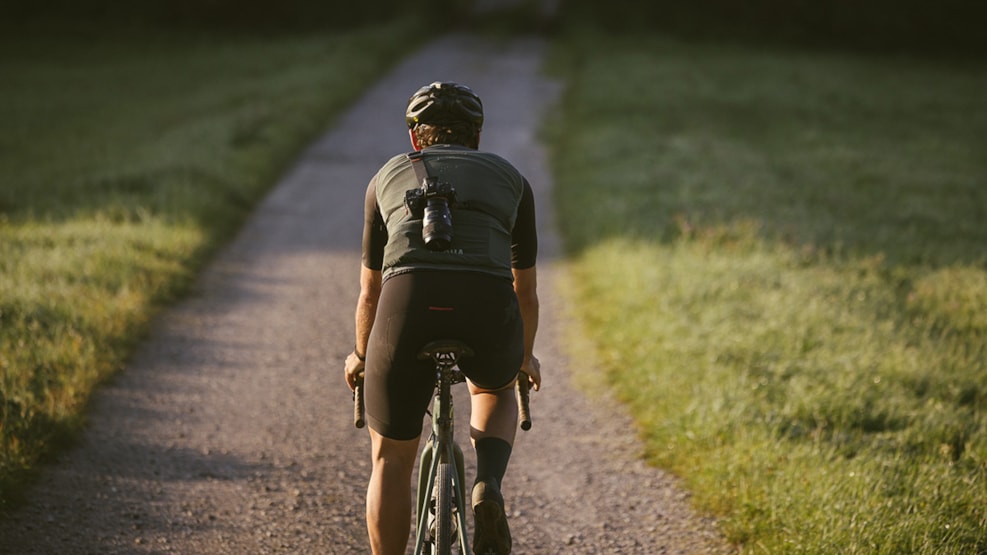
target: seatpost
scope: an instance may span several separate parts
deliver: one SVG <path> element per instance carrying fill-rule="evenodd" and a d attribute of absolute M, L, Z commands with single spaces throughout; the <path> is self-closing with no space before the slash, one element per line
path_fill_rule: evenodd
<path fill-rule="evenodd" d="M 440 445 L 450 445 L 453 439 L 454 416 L 451 392 L 452 378 L 451 368 L 455 363 L 455 358 L 443 360 L 437 357 L 436 362 L 438 367 L 439 397 L 439 408 L 434 431 Z M 443 462 L 448 462 L 448 452 L 442 451 L 439 458 Z"/>

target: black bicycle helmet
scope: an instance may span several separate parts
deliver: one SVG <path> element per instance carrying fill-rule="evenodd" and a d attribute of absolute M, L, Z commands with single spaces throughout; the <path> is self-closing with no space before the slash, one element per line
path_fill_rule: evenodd
<path fill-rule="evenodd" d="M 482 127 L 483 119 L 482 103 L 479 97 L 467 86 L 451 82 L 434 82 L 429 85 L 423 87 L 413 94 L 409 100 L 406 111 L 406 122 L 409 128 L 413 128 L 416 124 L 426 124 L 437 125 L 460 122 L 464 121 L 474 123 L 478 128 Z"/>

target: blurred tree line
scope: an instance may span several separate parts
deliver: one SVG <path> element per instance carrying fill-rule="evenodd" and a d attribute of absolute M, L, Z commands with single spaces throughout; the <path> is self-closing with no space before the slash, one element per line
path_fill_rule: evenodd
<path fill-rule="evenodd" d="M 566 24 L 588 24 L 619 33 L 660 33 L 692 38 L 719 39 L 810 46 L 842 47 L 846 49 L 957 55 L 982 59 L 987 50 L 987 34 L 983 29 L 987 4 L 981 0 L 700 0 L 693 2 L 662 0 L 643 2 L 636 0 L 562 0 L 563 10 L 561 14 Z"/>
<path fill-rule="evenodd" d="M 352 28 L 368 24 L 383 22 L 411 14 L 427 14 L 439 29 L 465 18 L 472 8 L 473 0 L 419 0 L 413 3 L 399 0 L 348 1 L 336 0 L 6 0 L 0 4 L 0 19 L 15 29 L 17 22 L 32 21 L 42 23 L 46 21 L 87 23 L 134 24 L 179 28 L 203 28 L 256 31 L 287 31 Z"/>
<path fill-rule="evenodd" d="M 422 32 L 439 32 L 454 26 L 497 17 L 488 11 L 491 6 L 513 8 L 519 14 L 545 13 L 539 6 L 552 6 L 556 11 L 554 22 L 532 27 L 513 17 L 518 30 L 578 29 L 588 27 L 622 33 L 658 33 L 680 37 L 901 52 L 906 53 L 946 54 L 983 59 L 987 51 L 987 33 L 983 32 L 987 2 L 976 0 L 704 0 L 685 2 L 678 0 L 607 0 L 517 0 L 509 3 L 504 0 L 377 0 L 366 2 L 331 0 L 6 0 L 0 3 L 0 27 L 16 30 L 22 21 L 95 22 L 151 25 L 161 27 L 222 29 L 256 31 L 288 31 L 351 28 L 416 15 L 431 26 Z M 478 4 L 487 7 L 480 16 L 471 16 Z"/>
<path fill-rule="evenodd" d="M 594 28 L 617 33 L 664 34 L 684 38 L 763 43 L 937 55 L 987 60 L 987 33 L 983 32 L 987 2 L 976 0 L 704 0 L 685 2 L 678 0 L 607 0 L 420 0 L 413 2 L 398 0 L 375 0 L 371 2 L 328 0 L 7 0 L 0 2 L 0 30 L 17 32 L 24 22 L 69 24 L 80 23 L 151 25 L 155 27 L 219 29 L 268 32 L 352 28 L 414 15 L 416 24 L 429 23 L 421 32 L 439 33 L 454 26 L 478 27 L 497 19 L 518 31 Z M 555 15 L 546 20 L 546 6 Z M 500 8 L 495 14 L 490 7 Z"/>

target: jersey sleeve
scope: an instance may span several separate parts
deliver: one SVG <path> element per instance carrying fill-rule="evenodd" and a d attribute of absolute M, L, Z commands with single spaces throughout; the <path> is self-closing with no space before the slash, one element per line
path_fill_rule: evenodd
<path fill-rule="evenodd" d="M 524 178 L 522 194 L 514 227 L 512 231 L 512 268 L 521 270 L 533 267 L 536 263 L 538 244 L 536 227 L 535 206 L 533 192 L 528 181 Z"/>
<path fill-rule="evenodd" d="M 384 248 L 387 242 L 388 236 L 385 224 L 377 203 L 376 190 L 377 176 L 373 177 L 368 186 L 365 197 L 364 216 L 364 224 L 362 242 L 362 263 L 366 268 L 379 271 L 383 269 Z"/>

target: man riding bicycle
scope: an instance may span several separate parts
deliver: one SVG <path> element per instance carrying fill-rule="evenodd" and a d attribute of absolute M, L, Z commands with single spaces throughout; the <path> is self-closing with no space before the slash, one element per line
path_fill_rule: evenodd
<path fill-rule="evenodd" d="M 436 339 L 457 339 L 469 344 L 476 355 L 460 362 L 471 393 L 470 436 L 476 452 L 477 474 L 471 497 L 475 524 L 474 553 L 511 553 L 511 539 L 500 489 L 512 451 L 518 416 L 514 387 L 519 372 L 537 391 L 541 384 L 540 365 L 532 351 L 538 323 L 536 267 L 537 242 L 533 194 L 527 180 L 503 157 L 478 150 L 483 111 L 479 97 L 467 86 L 439 81 L 417 90 L 408 101 L 406 119 L 414 154 L 393 156 L 371 180 L 366 193 L 360 292 L 355 314 L 356 348 L 345 360 L 345 380 L 352 390 L 363 372 L 367 419 L 372 443 L 373 468 L 367 492 L 367 523 L 373 554 L 404 554 L 411 522 L 410 483 L 424 419 L 436 379 L 432 362 L 417 359 L 421 346 Z"/>

